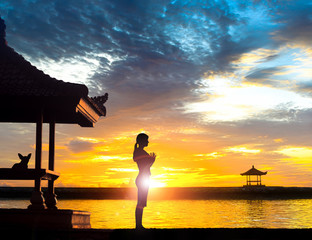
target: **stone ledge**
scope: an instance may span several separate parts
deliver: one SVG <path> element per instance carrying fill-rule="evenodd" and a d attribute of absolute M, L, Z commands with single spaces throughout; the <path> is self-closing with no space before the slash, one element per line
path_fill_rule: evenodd
<path fill-rule="evenodd" d="M 18 209 L 0 209 L 0 226 L 19 226 L 35 228 L 54 229 L 87 229 L 91 228 L 90 219 L 90 213 L 85 211 L 69 210 L 66 209 L 62 210 L 40 210 Z"/>

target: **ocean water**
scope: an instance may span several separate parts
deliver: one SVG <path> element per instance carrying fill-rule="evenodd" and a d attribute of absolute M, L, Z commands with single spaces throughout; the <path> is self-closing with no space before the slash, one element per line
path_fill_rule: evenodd
<path fill-rule="evenodd" d="M 145 208 L 143 216 L 143 225 L 147 228 L 243 228 L 247 227 L 254 228 L 312 228 L 312 199 L 293 199 L 291 200 L 180 200 L 148 201 L 148 206 Z M 134 213 L 136 205 L 136 201 L 132 200 L 58 200 L 58 207 L 61 209 L 69 209 L 82 210 L 91 212 L 91 224 L 92 228 L 105 228 L 109 229 L 128 228 L 135 228 L 135 222 Z M 26 208 L 29 204 L 29 200 L 18 200 L 0 199 L 0 208 Z"/>

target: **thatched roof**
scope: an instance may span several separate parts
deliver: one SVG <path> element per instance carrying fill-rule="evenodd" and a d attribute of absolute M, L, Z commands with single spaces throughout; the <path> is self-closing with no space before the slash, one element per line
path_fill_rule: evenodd
<path fill-rule="evenodd" d="M 5 37 L 5 31 L 6 27 L 3 20 L 0 17 L 0 100 L 2 104 L 0 118 L 0 122 L 35 122 L 36 114 L 39 111 L 43 111 L 43 121 L 48 122 L 53 119 L 56 123 L 76 123 L 82 126 L 93 126 L 100 116 L 106 116 L 106 108 L 103 106 L 107 99 L 107 92 L 104 96 L 96 98 L 90 98 L 88 95 L 88 89 L 85 85 L 61 81 L 51 77 L 38 69 L 25 59 L 12 48 L 8 46 Z"/>
<path fill-rule="evenodd" d="M 243 173 L 240 174 L 243 175 L 265 175 L 267 174 L 267 170 L 266 172 L 263 172 L 255 168 L 253 164 L 252 166 L 253 167 L 249 170 Z"/>

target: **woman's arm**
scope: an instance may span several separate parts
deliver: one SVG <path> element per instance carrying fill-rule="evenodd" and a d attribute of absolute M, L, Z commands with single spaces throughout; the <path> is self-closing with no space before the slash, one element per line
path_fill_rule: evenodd
<path fill-rule="evenodd" d="M 133 159 L 135 162 L 145 159 L 148 159 L 150 156 L 146 151 L 142 150 L 136 150 L 135 152 L 134 150 Z"/>
<path fill-rule="evenodd" d="M 153 152 L 149 154 L 149 156 L 148 160 L 149 160 L 151 165 L 155 162 L 156 158 L 156 154 Z"/>

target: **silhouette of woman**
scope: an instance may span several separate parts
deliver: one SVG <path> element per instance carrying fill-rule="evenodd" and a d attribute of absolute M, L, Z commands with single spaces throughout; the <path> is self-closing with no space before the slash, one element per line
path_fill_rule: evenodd
<path fill-rule="evenodd" d="M 145 133 L 141 133 L 137 135 L 137 136 L 133 154 L 133 160 L 138 164 L 139 173 L 136 179 L 136 184 L 138 191 L 138 199 L 135 213 L 136 223 L 136 229 L 144 229 L 142 222 L 143 210 L 147 203 L 147 198 L 149 186 L 149 180 L 151 173 L 150 168 L 155 161 L 156 155 L 155 153 L 148 154 L 144 149 L 144 147 L 148 146 L 149 141 L 148 140 L 148 135 L 144 134 Z"/>

